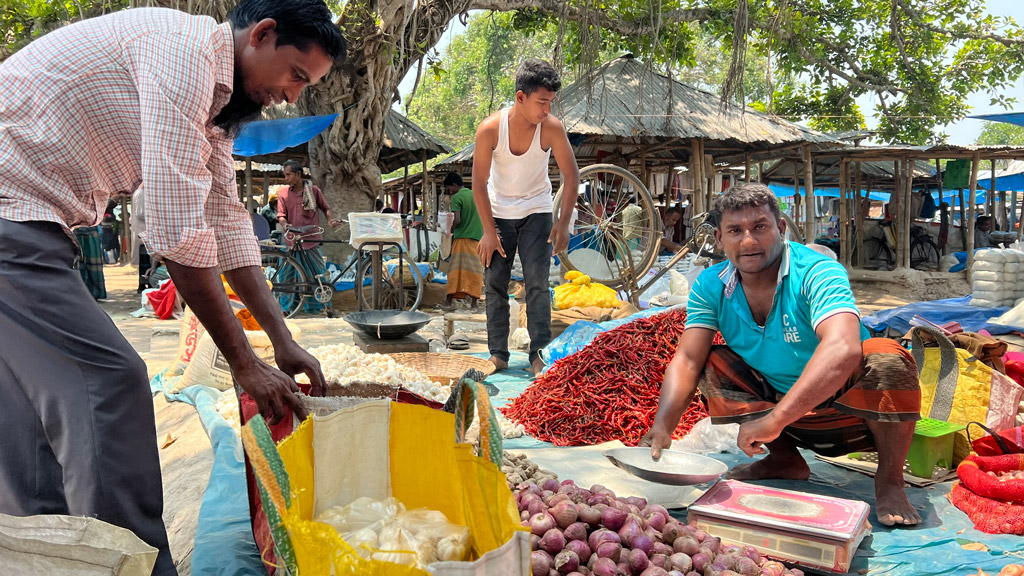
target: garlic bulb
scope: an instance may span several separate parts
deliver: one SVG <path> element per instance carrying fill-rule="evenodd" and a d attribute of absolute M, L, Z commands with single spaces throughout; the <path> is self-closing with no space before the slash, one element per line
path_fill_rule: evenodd
<path fill-rule="evenodd" d="M 389 356 L 378 354 L 367 354 L 356 347 L 343 344 L 333 344 L 310 349 L 309 352 L 317 358 L 328 384 L 344 386 L 356 382 L 401 386 L 407 390 L 434 402 L 443 403 L 447 400 L 451 392 L 451 386 L 446 386 L 433 382 L 428 376 L 417 370 L 400 364 Z M 308 383 L 308 379 L 303 375 L 298 375 L 299 381 Z"/>

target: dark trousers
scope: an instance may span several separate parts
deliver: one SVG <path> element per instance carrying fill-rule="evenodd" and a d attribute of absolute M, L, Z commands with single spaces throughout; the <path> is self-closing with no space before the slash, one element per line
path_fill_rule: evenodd
<path fill-rule="evenodd" d="M 149 282 L 145 275 L 148 271 L 152 263 L 149 253 L 144 244 L 140 243 L 138 247 L 139 253 L 138 276 L 138 291 L 140 292 L 151 287 Z"/>
<path fill-rule="evenodd" d="M 496 251 L 485 273 L 487 328 L 488 345 L 491 355 L 508 361 L 509 312 L 508 289 L 514 257 L 518 249 L 523 269 L 526 292 L 527 327 L 531 340 L 529 358 L 531 362 L 539 356 L 539 351 L 551 341 L 550 325 L 551 309 L 548 279 L 553 247 L 547 242 L 552 226 L 552 213 L 536 213 L 521 219 L 495 219 L 495 223 L 506 257 L 504 258 Z"/>
<path fill-rule="evenodd" d="M 153 406 L 146 365 L 107 315 L 93 300 L 75 269 L 75 245 L 57 224 L 42 222 L 18 223 L 0 218 L 0 354 L 0 513 L 20 516 L 51 514 L 90 516 L 128 529 L 160 551 L 153 574 L 176 575 L 162 518 L 163 495 Z"/>

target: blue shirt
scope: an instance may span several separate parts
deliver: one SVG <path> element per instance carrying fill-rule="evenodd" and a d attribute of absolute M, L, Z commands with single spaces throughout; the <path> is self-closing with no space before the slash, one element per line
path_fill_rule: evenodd
<path fill-rule="evenodd" d="M 784 394 L 793 386 L 811 358 L 819 342 L 815 330 L 821 322 L 839 313 L 851 313 L 859 316 L 847 273 L 841 264 L 802 245 L 788 242 L 783 254 L 774 302 L 764 326 L 759 326 L 754 320 L 740 281 L 739 273 L 729 261 L 719 263 L 700 274 L 690 292 L 686 328 L 699 327 L 720 331 L 728 346 L 750 366 L 762 374 L 777 391 Z M 867 330 L 860 325 L 861 342 L 869 337 Z"/>

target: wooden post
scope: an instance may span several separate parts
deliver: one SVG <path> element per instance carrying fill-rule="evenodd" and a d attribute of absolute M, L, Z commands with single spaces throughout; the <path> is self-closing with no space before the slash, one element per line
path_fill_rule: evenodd
<path fill-rule="evenodd" d="M 253 200 L 252 197 L 252 179 L 251 158 L 246 158 L 244 175 L 245 179 L 245 204 L 247 212 L 251 212 Z"/>
<path fill-rule="evenodd" d="M 857 268 L 863 268 L 865 263 L 864 246 L 864 223 L 866 216 L 869 191 L 862 196 L 862 181 L 861 162 L 855 162 L 855 184 L 857 204 L 856 205 L 856 230 L 857 252 L 858 255 L 857 262 Z"/>
<path fill-rule="evenodd" d="M 967 226 L 966 205 L 964 191 L 961 187 L 958 191 L 958 195 L 960 219 L 960 229 L 962 250 L 966 252 L 967 248 L 966 227 Z"/>
<path fill-rule="evenodd" d="M 703 213 L 707 211 L 705 204 L 702 186 L 700 185 L 701 177 L 701 171 L 703 163 L 703 157 L 700 150 L 700 142 L 698 138 L 691 141 L 690 162 L 690 171 L 692 179 L 692 186 L 693 192 L 692 197 L 693 207 L 692 214 L 695 215 Z"/>
<path fill-rule="evenodd" d="M 946 254 L 948 242 L 948 235 L 952 225 L 953 210 L 951 209 L 947 212 L 941 207 L 943 203 L 943 195 L 944 189 L 943 178 L 940 160 L 936 158 L 935 162 L 937 178 L 938 192 L 939 190 L 937 204 L 940 211 L 940 223 L 944 215 L 947 219 L 946 240 L 940 248 L 940 257 Z"/>
<path fill-rule="evenodd" d="M 840 223 L 839 227 L 841 260 L 845 268 L 849 268 L 851 264 L 849 234 L 848 200 L 850 196 L 848 188 L 848 164 L 847 159 L 843 158 L 840 163 L 840 217 Z"/>
<path fill-rule="evenodd" d="M 747 183 L 751 182 L 750 171 L 751 173 L 751 156 L 749 152 L 745 153 L 745 165 L 744 182 Z"/>
<path fill-rule="evenodd" d="M 906 182 L 904 195 L 906 211 L 905 209 L 904 226 L 901 231 L 904 248 L 903 255 L 904 259 L 900 266 L 907 268 L 911 268 L 910 241 L 910 231 L 913 219 L 916 215 L 912 213 L 912 208 L 913 204 L 912 199 L 915 161 L 910 158 L 905 158 L 905 174 Z"/>
<path fill-rule="evenodd" d="M 764 162 L 760 162 L 759 164 L 758 162 L 758 173 L 757 182 L 762 183 L 764 183 Z"/>
<path fill-rule="evenodd" d="M 424 196 L 422 212 L 422 221 L 428 230 L 434 230 L 436 222 L 435 208 L 435 198 L 429 187 L 427 165 L 427 153 L 425 150 L 422 155 L 422 163 L 421 178 L 422 192 Z"/>
<path fill-rule="evenodd" d="M 128 208 L 129 196 L 122 196 L 119 201 L 121 209 L 121 220 L 123 225 L 121 229 L 121 238 L 120 245 L 124 248 L 119 251 L 120 255 L 119 262 L 124 263 L 130 261 L 131 257 L 130 252 L 134 249 L 131 239 L 131 229 Z"/>
<path fill-rule="evenodd" d="M 996 194 L 994 188 L 994 175 L 995 165 L 994 161 L 990 160 L 990 168 L 991 166 L 990 175 L 992 176 L 992 180 L 990 180 L 990 189 L 987 194 L 986 199 L 986 212 L 992 219 L 994 228 L 998 225 L 999 221 L 998 217 L 996 215 Z"/>
<path fill-rule="evenodd" d="M 893 162 L 893 187 L 890 197 L 889 208 L 895 245 L 895 264 L 898 267 L 902 261 L 900 227 L 902 220 L 902 177 L 901 179 L 902 158 Z"/>
<path fill-rule="evenodd" d="M 969 194 L 969 198 L 967 230 L 967 260 L 966 264 L 967 278 L 968 283 L 972 283 L 974 259 L 974 249 L 975 247 L 974 236 L 976 221 L 976 205 L 975 207 L 978 178 L 980 159 L 980 152 L 975 152 L 972 158 L 972 165 Z"/>
<path fill-rule="evenodd" d="M 703 183 L 707 200 L 707 206 L 713 209 L 715 192 L 714 181 L 715 176 L 714 171 L 714 161 L 712 156 L 704 153 L 705 147 L 703 140 L 701 143 L 701 151 L 703 156 L 704 162 L 702 169 Z"/>
<path fill-rule="evenodd" d="M 263 192 L 264 190 L 262 201 L 263 199 L 263 206 L 269 205 L 270 185 L 270 179 L 268 171 L 264 169 L 263 174 Z"/>
<path fill-rule="evenodd" d="M 814 170 L 813 161 L 810 144 L 805 144 L 803 147 L 804 169 L 805 173 L 804 178 L 806 217 L 804 224 L 804 239 L 805 243 L 813 243 L 815 237 L 816 211 L 814 196 Z"/>
<path fill-rule="evenodd" d="M 994 197 L 993 202 L 995 207 L 993 211 L 993 220 L 997 223 L 1001 225 L 999 229 L 1006 230 L 1007 226 L 1005 206 L 1005 193 L 997 194 L 996 187 L 996 165 L 995 160 L 990 160 L 991 164 L 990 177 L 990 195 Z"/>
<path fill-rule="evenodd" d="M 794 160 L 793 163 L 794 195 L 794 211 L 793 216 L 794 224 L 799 225 L 801 221 L 801 203 L 800 188 L 799 163 Z M 796 234 L 798 231 L 794 231 Z"/>

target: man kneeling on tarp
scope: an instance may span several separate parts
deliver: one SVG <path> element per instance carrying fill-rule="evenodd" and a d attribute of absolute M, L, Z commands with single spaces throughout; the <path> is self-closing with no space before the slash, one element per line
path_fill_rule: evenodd
<path fill-rule="evenodd" d="M 698 387 L 707 399 L 713 423 L 740 423 L 738 445 L 749 457 L 769 451 L 768 457 L 730 469 L 728 477 L 740 480 L 774 478 L 808 480 L 811 470 L 796 448 L 802 447 L 830 457 L 857 451 L 879 451 L 879 464 L 875 481 L 877 518 L 885 525 L 918 525 L 920 518 L 903 491 L 903 466 L 919 416 L 921 397 L 916 366 L 910 354 L 891 339 L 871 338 L 862 326 L 846 271 L 839 263 L 784 238 L 785 227 L 775 195 L 762 184 L 744 184 L 728 190 L 716 201 L 720 219 L 715 235 L 728 260 L 701 273 L 689 294 L 687 325 L 675 355 L 668 367 L 654 424 L 640 444 L 651 446 L 654 458 L 671 445 L 671 435 Z M 727 346 L 711 346 L 716 331 L 720 331 Z"/>

